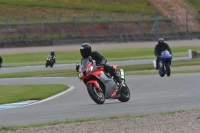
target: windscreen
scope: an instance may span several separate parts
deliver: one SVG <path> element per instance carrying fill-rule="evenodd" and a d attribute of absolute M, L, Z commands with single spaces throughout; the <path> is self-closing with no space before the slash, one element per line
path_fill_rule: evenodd
<path fill-rule="evenodd" d="M 89 58 L 86 58 L 82 59 L 82 63 L 81 61 L 82 66 L 81 70 L 84 71 L 85 71 L 87 66 L 90 61 L 89 62 Z"/>
<path fill-rule="evenodd" d="M 47 58 L 51 58 L 51 55 L 48 55 Z"/>
<path fill-rule="evenodd" d="M 162 51 L 161 53 L 161 57 L 164 58 L 171 58 L 172 57 L 170 53 L 168 52 L 170 51 L 165 50 L 167 51 Z"/>
<path fill-rule="evenodd" d="M 165 50 L 167 51 L 162 51 L 161 54 L 164 55 L 170 55 L 169 51 Z"/>

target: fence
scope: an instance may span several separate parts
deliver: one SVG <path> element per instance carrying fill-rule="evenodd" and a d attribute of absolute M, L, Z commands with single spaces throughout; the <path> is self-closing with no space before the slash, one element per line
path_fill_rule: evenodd
<path fill-rule="evenodd" d="M 111 13 L 106 15 L 98 14 L 94 14 L 90 16 L 82 16 L 79 14 L 68 16 L 64 16 L 61 14 L 52 18 L 48 17 L 48 15 L 35 16 L 33 19 L 28 16 L 14 17 L 6 16 L 4 20 L 0 20 L 0 40 L 26 39 L 49 39 L 60 38 L 85 37 L 100 37 L 105 36 L 109 37 L 114 36 L 122 36 L 126 38 L 132 36 L 139 36 L 148 35 L 150 36 L 171 35 L 181 34 L 194 35 L 190 33 L 196 33 L 200 32 L 200 14 L 197 12 L 191 14 L 188 10 L 181 19 L 176 16 L 176 12 L 171 12 L 170 17 L 166 17 L 158 13 L 151 15 L 146 15 L 142 13 L 137 15 L 133 14 L 126 13 L 119 15 L 113 14 Z M 193 18 L 190 16 L 194 16 Z"/>

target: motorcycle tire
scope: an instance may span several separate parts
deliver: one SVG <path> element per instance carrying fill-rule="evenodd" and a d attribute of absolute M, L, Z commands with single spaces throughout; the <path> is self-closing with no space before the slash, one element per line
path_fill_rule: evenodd
<path fill-rule="evenodd" d="M 130 91 L 127 85 L 126 84 L 125 82 L 122 86 L 121 90 L 120 91 L 120 97 L 117 99 L 122 102 L 126 102 L 129 101 L 130 97 Z"/>
<path fill-rule="evenodd" d="M 159 73 L 160 77 L 164 77 L 165 75 L 165 74 L 159 71 Z"/>
<path fill-rule="evenodd" d="M 48 67 L 48 63 L 45 64 L 46 68 Z"/>
<path fill-rule="evenodd" d="M 98 104 L 103 104 L 105 101 L 105 96 L 103 90 L 101 88 L 97 88 L 100 90 L 96 90 L 98 89 L 92 84 L 87 84 L 87 89 L 90 96 L 93 100 L 95 102 Z"/>
<path fill-rule="evenodd" d="M 168 64 L 166 64 L 166 73 L 168 77 L 170 76 L 171 72 L 170 65 Z"/>
<path fill-rule="evenodd" d="M 53 63 L 49 66 L 52 67 L 53 67 L 54 64 Z"/>

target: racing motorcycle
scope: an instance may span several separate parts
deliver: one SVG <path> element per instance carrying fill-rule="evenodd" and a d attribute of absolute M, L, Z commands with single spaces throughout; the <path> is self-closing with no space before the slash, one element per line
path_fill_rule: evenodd
<path fill-rule="evenodd" d="M 54 61 L 52 57 L 50 56 L 52 55 L 48 55 L 46 59 L 46 63 L 45 66 L 48 67 L 48 66 L 53 67 L 54 63 Z"/>
<path fill-rule="evenodd" d="M 166 76 L 164 75 L 167 74 L 165 75 L 170 76 L 171 72 L 171 65 L 172 55 L 168 52 L 170 51 L 164 50 L 166 51 L 162 51 L 161 54 L 160 59 L 158 65 L 159 75 L 162 77 Z M 156 66 L 155 61 L 156 63 L 155 59 L 153 63 L 154 65 L 155 68 Z"/>
<path fill-rule="evenodd" d="M 121 70 L 117 73 L 121 76 L 122 82 L 121 84 L 118 84 L 116 80 L 108 73 L 105 73 L 104 67 L 102 66 L 97 66 L 94 60 L 93 61 L 91 57 L 86 58 L 82 59 L 81 65 L 77 63 L 76 66 L 76 71 L 78 72 L 78 76 L 81 81 L 86 85 L 88 93 L 93 100 L 95 102 L 98 104 L 103 104 L 105 101 L 105 99 L 117 99 L 122 102 L 126 102 L 129 101 L 130 97 L 130 91 L 126 83 L 125 82 L 125 77 L 123 69 L 119 69 Z M 114 64 L 113 68 L 117 70 L 118 66 Z"/>

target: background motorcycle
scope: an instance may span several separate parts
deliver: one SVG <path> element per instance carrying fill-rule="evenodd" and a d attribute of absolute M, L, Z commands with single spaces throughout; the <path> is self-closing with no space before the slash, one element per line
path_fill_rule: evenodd
<path fill-rule="evenodd" d="M 119 73 L 123 81 L 124 82 L 120 85 L 118 84 L 114 78 L 107 73 L 105 73 L 104 68 L 103 66 L 96 66 L 96 63 L 90 58 L 86 58 L 82 60 L 81 67 L 77 62 L 76 67 L 76 71 L 78 72 L 78 76 L 83 82 L 86 86 L 89 94 L 90 96 L 93 100 L 95 102 L 98 104 L 103 104 L 105 101 L 105 99 L 117 99 L 122 102 L 127 102 L 130 98 L 130 92 L 128 87 L 125 82 L 124 72 L 121 68 Z M 118 66 L 113 66 L 113 68 L 117 69 Z"/>
<path fill-rule="evenodd" d="M 52 57 L 50 56 L 52 55 L 48 55 L 46 59 L 46 63 L 45 66 L 48 67 L 48 66 L 53 67 L 54 63 L 54 61 Z"/>
<path fill-rule="evenodd" d="M 161 77 L 164 77 L 166 73 L 167 76 L 170 76 L 171 72 L 171 65 L 172 55 L 168 52 L 170 51 L 165 50 L 167 51 L 162 51 L 161 54 L 159 64 L 158 62 L 159 74 Z M 155 59 L 154 61 L 154 68 L 155 66 Z"/>
<path fill-rule="evenodd" d="M 1 69 L 2 65 L 3 60 L 1 56 L 0 57 L 0 67 Z"/>

